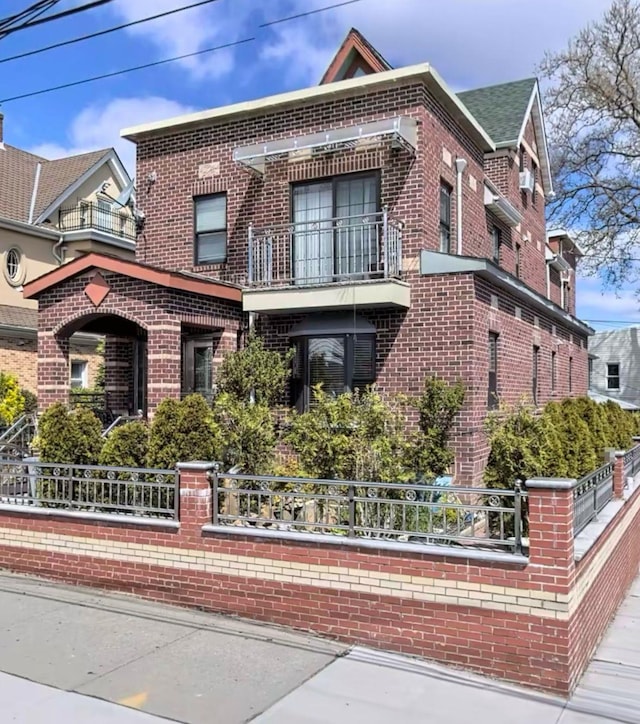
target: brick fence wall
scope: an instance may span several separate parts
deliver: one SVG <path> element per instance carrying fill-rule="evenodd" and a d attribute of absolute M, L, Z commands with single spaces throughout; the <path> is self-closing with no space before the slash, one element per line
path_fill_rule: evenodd
<path fill-rule="evenodd" d="M 529 492 L 530 547 L 528 557 L 459 548 L 414 547 L 408 544 L 374 548 L 369 542 L 327 538 L 327 542 L 304 541 L 258 529 L 212 527 L 212 493 L 205 463 L 182 465 L 180 480 L 180 523 L 135 519 L 95 520 L 90 514 L 0 505 L 0 566 L 15 571 L 137 594 L 152 599 L 286 625 L 343 640 L 423 656 L 564 695 L 573 688 L 638 568 L 640 556 L 640 492 L 630 493 L 602 535 L 578 563 L 574 558 L 572 481 L 532 480 Z"/>

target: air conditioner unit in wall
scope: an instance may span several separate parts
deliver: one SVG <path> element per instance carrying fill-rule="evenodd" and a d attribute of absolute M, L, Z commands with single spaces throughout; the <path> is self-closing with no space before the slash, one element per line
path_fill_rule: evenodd
<path fill-rule="evenodd" d="M 535 180 L 533 173 L 528 168 L 527 170 L 521 171 L 519 175 L 519 185 L 521 190 L 526 190 L 533 194 Z"/>

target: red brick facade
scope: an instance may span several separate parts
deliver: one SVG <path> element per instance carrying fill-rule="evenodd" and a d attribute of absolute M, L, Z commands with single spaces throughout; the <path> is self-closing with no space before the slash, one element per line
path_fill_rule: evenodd
<path fill-rule="evenodd" d="M 570 693 L 637 571 L 640 560 L 640 490 L 632 492 L 583 560 L 574 562 L 573 491 L 566 481 L 536 481 L 529 490 L 529 556 L 493 556 L 468 549 L 408 551 L 406 546 L 394 550 L 353 545 L 295 541 L 260 529 L 212 528 L 212 493 L 205 464 L 193 464 L 180 471 L 180 523 L 120 519 L 92 521 L 90 514 L 0 505 L 0 565 L 12 570 L 141 595 L 153 599 L 287 625 L 343 640 L 427 657 L 561 694 Z"/>

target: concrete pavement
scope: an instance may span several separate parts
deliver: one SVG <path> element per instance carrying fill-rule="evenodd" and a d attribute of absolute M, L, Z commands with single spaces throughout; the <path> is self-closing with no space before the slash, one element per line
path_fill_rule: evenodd
<path fill-rule="evenodd" d="M 25 724 L 59 724 L 78 721 L 88 724 L 157 724 L 168 719 L 196 724 L 236 724 L 251 721 L 261 724 L 379 724 L 388 722 L 450 724 L 471 720 L 476 724 L 607 724 L 611 722 L 640 723 L 640 583 L 636 582 L 575 696 L 570 702 L 426 662 L 358 647 L 351 650 L 335 643 L 273 627 L 141 601 L 134 598 L 51 584 L 27 577 L 0 575 L 0 672 L 1 721 Z"/>

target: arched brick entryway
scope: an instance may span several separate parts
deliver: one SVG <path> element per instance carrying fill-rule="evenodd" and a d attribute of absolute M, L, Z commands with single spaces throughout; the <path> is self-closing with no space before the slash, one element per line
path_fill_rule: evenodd
<path fill-rule="evenodd" d="M 170 397 L 178 398 L 185 391 L 184 370 L 186 342 L 193 339 L 210 340 L 212 360 L 219 359 L 223 351 L 234 349 L 242 318 L 240 289 L 217 281 L 94 254 L 74 260 L 25 286 L 25 297 L 39 299 L 38 340 L 38 397 L 41 410 L 56 401 L 67 401 L 69 394 L 69 335 L 80 330 L 104 335 L 106 339 L 107 391 L 113 393 L 113 404 L 120 406 L 118 411 L 136 414 L 141 402 L 151 414 L 163 398 Z M 147 360 L 143 370 L 135 367 L 144 363 L 141 354 Z M 143 380 L 146 390 L 139 388 Z"/>

